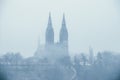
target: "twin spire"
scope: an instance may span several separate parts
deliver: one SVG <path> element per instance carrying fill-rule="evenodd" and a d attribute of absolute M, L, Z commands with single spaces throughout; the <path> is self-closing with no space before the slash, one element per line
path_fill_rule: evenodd
<path fill-rule="evenodd" d="M 62 25 L 65 25 L 66 26 L 65 14 L 63 14 L 63 16 Z M 62 26 L 62 27 L 63 27 L 64 26 Z"/>
<path fill-rule="evenodd" d="M 65 15 L 63 14 L 62 26 L 60 32 L 60 43 L 68 42 L 68 33 L 66 25 Z"/>
<path fill-rule="evenodd" d="M 54 44 L 54 32 L 52 24 L 51 13 L 49 13 L 48 26 L 47 24 L 46 35 L 46 44 Z M 68 34 L 66 26 L 65 15 L 63 14 L 62 26 L 60 32 L 60 43 L 63 43 L 63 41 L 67 41 L 68 39 Z"/>
<path fill-rule="evenodd" d="M 52 22 L 51 17 L 51 13 L 49 13 L 48 25 L 52 27 Z"/>
<path fill-rule="evenodd" d="M 54 31 L 52 26 L 51 13 L 49 13 L 48 26 L 47 24 L 46 35 L 46 44 L 54 44 Z"/>
<path fill-rule="evenodd" d="M 52 27 L 52 24 L 51 13 L 49 13 L 48 26 L 48 27 Z M 62 25 L 65 25 L 66 28 L 66 25 L 65 14 L 63 14 L 63 16 Z M 63 27 L 65 26 L 61 26 Z"/>

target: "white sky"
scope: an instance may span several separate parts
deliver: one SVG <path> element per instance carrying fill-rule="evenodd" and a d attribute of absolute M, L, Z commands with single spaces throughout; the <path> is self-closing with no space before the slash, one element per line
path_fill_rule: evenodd
<path fill-rule="evenodd" d="M 33 55 L 36 49 L 37 49 L 37 46 L 39 35 L 41 39 L 41 43 L 44 44 L 45 36 L 45 30 L 47 26 L 49 11 L 51 11 L 54 30 L 55 32 L 55 41 L 59 41 L 59 31 L 60 31 L 62 16 L 64 12 L 66 16 L 67 27 L 69 32 L 69 39 L 70 51 L 73 52 L 80 53 L 78 52 L 83 52 L 87 53 L 88 51 L 89 46 L 91 45 L 95 52 L 107 50 L 116 52 L 120 52 L 120 12 L 119 14 L 120 7 L 119 5 L 120 1 L 118 0 L 1 0 L 0 5 L 0 13 L 0 53 L 3 54 L 10 51 L 11 52 L 21 52 L 23 55 L 28 56 Z"/>

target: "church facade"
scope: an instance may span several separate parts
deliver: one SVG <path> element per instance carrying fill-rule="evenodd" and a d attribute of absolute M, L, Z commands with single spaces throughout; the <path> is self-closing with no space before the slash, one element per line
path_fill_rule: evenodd
<path fill-rule="evenodd" d="M 51 14 L 49 14 L 49 17 L 47 26 L 45 36 L 45 45 L 39 45 L 35 54 L 35 57 L 42 58 L 46 58 L 52 60 L 56 60 L 54 61 L 61 59 L 69 57 L 68 44 L 68 31 L 66 25 L 65 15 L 63 14 L 62 24 L 61 27 L 59 35 L 59 40 L 56 44 L 54 41 L 54 31 L 53 27 L 52 22 Z"/>

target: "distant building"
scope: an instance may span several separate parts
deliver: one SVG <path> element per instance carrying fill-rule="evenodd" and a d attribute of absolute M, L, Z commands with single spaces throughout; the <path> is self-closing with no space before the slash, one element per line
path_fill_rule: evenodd
<path fill-rule="evenodd" d="M 35 57 L 42 58 L 46 58 L 52 60 L 56 60 L 54 61 L 61 59 L 69 57 L 68 44 L 68 31 L 66 26 L 65 15 L 63 14 L 62 26 L 61 27 L 59 38 L 59 42 L 55 43 L 54 40 L 54 31 L 52 23 L 51 14 L 49 14 L 48 24 L 47 27 L 45 37 L 45 45 L 41 45 L 40 43 L 35 54 Z"/>

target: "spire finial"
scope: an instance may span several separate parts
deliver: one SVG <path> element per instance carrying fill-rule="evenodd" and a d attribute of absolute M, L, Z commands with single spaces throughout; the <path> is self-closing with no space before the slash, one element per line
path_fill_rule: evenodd
<path fill-rule="evenodd" d="M 49 12 L 49 18 L 51 18 L 51 12 Z"/>
<path fill-rule="evenodd" d="M 66 24 L 65 19 L 65 14 L 63 12 L 63 17 L 62 24 L 65 25 Z"/>
<path fill-rule="evenodd" d="M 51 14 L 51 12 L 49 12 L 49 16 L 48 25 L 52 25 Z"/>

